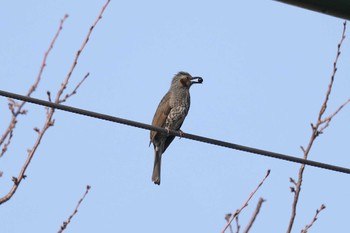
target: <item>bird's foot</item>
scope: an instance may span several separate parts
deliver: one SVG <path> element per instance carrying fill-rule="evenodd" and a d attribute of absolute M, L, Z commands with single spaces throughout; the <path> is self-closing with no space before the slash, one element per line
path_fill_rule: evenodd
<path fill-rule="evenodd" d="M 180 134 L 179 139 L 181 139 L 183 137 L 184 133 L 182 130 L 178 130 L 179 134 Z"/>

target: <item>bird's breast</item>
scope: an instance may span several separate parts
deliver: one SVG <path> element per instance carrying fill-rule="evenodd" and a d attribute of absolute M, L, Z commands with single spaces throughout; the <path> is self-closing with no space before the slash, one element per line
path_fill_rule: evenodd
<path fill-rule="evenodd" d="M 184 105 L 180 105 L 173 108 L 171 110 L 166 120 L 166 127 L 173 130 L 179 130 L 184 120 L 187 115 L 189 109 L 188 106 Z"/>

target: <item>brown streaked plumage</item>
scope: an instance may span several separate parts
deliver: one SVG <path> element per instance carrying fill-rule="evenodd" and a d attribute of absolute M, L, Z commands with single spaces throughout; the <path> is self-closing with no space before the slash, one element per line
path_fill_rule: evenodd
<path fill-rule="evenodd" d="M 180 130 L 186 116 L 187 116 L 190 106 L 190 95 L 189 90 L 192 84 L 201 83 L 204 81 L 201 77 L 192 77 L 189 73 L 185 72 L 178 72 L 174 77 L 171 84 L 169 91 L 165 95 L 160 102 L 153 118 L 152 125 L 165 128 L 172 130 Z M 152 177 L 152 181 L 156 184 L 160 185 L 160 179 L 161 161 L 162 155 L 173 140 L 175 136 L 159 133 L 155 131 L 150 131 L 150 143 L 153 143 L 154 147 L 154 153 L 155 157 Z"/>

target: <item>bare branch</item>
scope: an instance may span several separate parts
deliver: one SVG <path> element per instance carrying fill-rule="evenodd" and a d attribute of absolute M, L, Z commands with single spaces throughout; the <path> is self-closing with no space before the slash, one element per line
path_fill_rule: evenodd
<path fill-rule="evenodd" d="M 232 215 L 232 213 L 229 213 L 225 215 L 225 219 L 228 223 Z M 230 229 L 230 233 L 233 233 L 232 225 L 230 223 L 229 227 Z M 237 226 L 238 230 L 239 228 L 238 219 L 239 218 L 236 218 Z M 237 229 L 237 233 L 239 232 L 239 230 L 238 231 Z"/>
<path fill-rule="evenodd" d="M 297 184 L 294 179 L 290 177 L 290 182 L 295 185 L 297 185 Z"/>
<path fill-rule="evenodd" d="M 7 137 L 7 141 L 4 145 L 1 152 L 0 157 L 1 158 L 7 150 L 8 147 L 11 141 L 11 139 L 13 135 L 13 131 L 18 121 L 17 116 L 21 114 L 25 114 L 26 111 L 23 108 L 26 102 L 22 101 L 24 102 L 22 102 L 16 106 L 15 105 L 16 109 L 10 107 L 10 109 L 12 113 L 12 118 L 7 129 L 0 139 L 0 145 L 2 145 Z M 48 56 L 53 48 L 54 45 L 63 27 L 63 25 L 65 21 L 68 17 L 68 15 L 65 15 L 60 21 L 59 27 L 56 33 L 51 42 L 49 47 L 45 53 L 43 59 L 39 72 L 35 81 L 28 91 L 27 96 L 29 97 L 35 91 L 38 86 L 41 79 L 42 74 L 46 65 L 46 63 Z M 13 100 L 9 100 L 9 105 L 14 103 L 14 101 Z"/>
<path fill-rule="evenodd" d="M 269 175 L 270 174 L 270 170 L 268 170 L 265 176 L 261 181 L 257 187 L 255 189 L 250 195 L 241 208 L 236 210 L 236 212 L 234 214 L 228 222 L 222 231 L 222 233 L 224 233 L 231 224 L 234 218 L 236 218 L 245 207 L 248 206 L 248 203 L 257 191 L 262 185 L 266 179 Z"/>
<path fill-rule="evenodd" d="M 252 217 L 245 230 L 244 229 L 244 233 L 248 233 L 254 222 L 261 208 L 262 204 L 265 200 L 264 199 L 260 197 L 260 198 L 256 207 L 255 211 L 252 216 Z"/>
<path fill-rule="evenodd" d="M 236 219 L 236 233 L 239 233 L 240 228 L 239 219 L 238 221 L 239 217 L 240 216 L 236 216 L 235 221 Z M 232 228 L 231 227 L 231 223 L 230 226 L 231 230 Z"/>
<path fill-rule="evenodd" d="M 327 207 L 323 204 L 322 204 L 319 209 L 317 209 L 314 217 L 310 223 L 304 227 L 304 229 L 300 232 L 303 233 L 307 233 L 307 232 L 312 226 L 316 221 L 319 213 Z"/>
<path fill-rule="evenodd" d="M 45 52 L 43 61 L 42 62 L 42 66 L 41 64 L 40 70 L 35 83 L 34 84 L 29 90 L 27 94 L 27 96 L 30 96 L 36 89 L 39 83 L 44 69 L 46 65 L 46 61 L 49 54 L 53 48 L 55 42 L 59 35 L 61 30 L 63 29 L 63 25 L 65 21 L 69 16 L 67 13 L 61 20 L 59 26 L 59 27 L 50 45 L 48 50 Z"/>
<path fill-rule="evenodd" d="M 104 11 L 110 2 L 110 0 L 107 0 L 106 4 L 103 6 L 99 14 L 93 24 L 90 28 L 88 33 L 83 43 L 78 51 L 77 50 L 76 56 L 66 78 L 62 84 L 61 87 L 56 96 L 55 103 L 59 103 L 63 101 L 63 100 L 60 99 L 63 92 L 66 88 L 77 63 L 80 56 L 80 55 L 88 42 L 91 34 L 93 30 L 102 17 L 102 15 Z"/>
<path fill-rule="evenodd" d="M 321 107 L 318 115 L 316 124 L 311 124 L 312 130 L 311 137 L 310 135 L 309 143 L 306 149 L 302 148 L 304 154 L 303 156 L 305 160 L 307 159 L 310 151 L 315 140 L 323 131 L 327 126 L 328 128 L 329 123 L 332 119 L 350 100 L 348 100 L 335 111 L 334 113 L 322 120 L 323 115 L 326 111 L 327 105 L 332 89 L 337 68 L 337 64 L 339 57 L 341 53 L 340 50 L 343 42 L 345 38 L 346 26 L 346 20 L 343 24 L 343 31 L 341 37 L 340 42 L 338 43 L 336 56 L 333 65 L 333 70 L 326 94 L 325 99 Z M 292 211 L 290 221 L 288 226 L 287 233 L 291 232 L 294 222 L 296 214 L 297 203 L 298 203 L 300 193 L 303 179 L 303 175 L 305 167 L 305 164 L 302 164 L 299 170 L 298 176 L 298 180 L 296 183 L 295 188 L 291 186 L 291 189 L 294 194 L 294 199 L 292 205 Z M 326 122 L 325 126 L 322 127 L 320 126 Z"/>
<path fill-rule="evenodd" d="M 333 71 L 326 95 L 325 99 L 321 107 L 318 117 L 318 122 L 320 122 L 323 115 L 327 107 L 327 105 L 334 81 L 335 76 L 337 69 L 337 64 L 339 57 L 341 53 L 340 49 L 343 42 L 345 38 L 346 26 L 346 21 L 344 21 L 343 26 L 343 30 L 342 34 L 341 39 L 337 47 L 337 52 L 335 60 L 333 64 Z"/>
<path fill-rule="evenodd" d="M 60 99 L 60 103 L 65 102 L 67 99 L 76 94 L 78 89 L 81 85 L 87 78 L 89 75 L 89 73 L 87 73 L 84 77 L 78 84 L 70 94 L 66 94 L 66 95 L 61 101 Z"/>
<path fill-rule="evenodd" d="M 46 121 L 43 127 L 38 133 L 38 137 L 35 143 L 32 148 L 27 150 L 28 152 L 28 156 L 22 168 L 18 177 L 13 177 L 13 186 L 9 192 L 9 193 L 4 196 L 5 197 L 0 198 L 0 205 L 7 201 L 13 196 L 20 184 L 22 180 L 26 177 L 25 172 L 31 161 L 46 131 L 51 125 L 52 127 L 52 115 L 50 115 L 46 120 Z"/>
<path fill-rule="evenodd" d="M 52 102 L 51 98 L 51 94 L 50 91 L 47 91 L 48 99 L 51 103 Z"/>
<path fill-rule="evenodd" d="M 18 121 L 14 121 L 6 131 L 7 132 L 3 135 L 6 135 L 7 139 L 7 140 L 3 147 L 1 151 L 0 158 L 1 158 L 3 154 L 7 151 L 9 145 L 10 145 L 12 137 L 13 137 L 13 130 L 11 130 L 11 128 L 13 129 L 15 124 Z"/>
<path fill-rule="evenodd" d="M 78 202 L 73 212 L 69 217 L 66 222 L 65 220 L 61 226 L 60 227 L 60 231 L 59 229 L 58 233 L 62 233 L 67 227 L 69 223 L 70 223 L 72 219 L 78 211 L 80 205 L 83 201 L 88 193 L 91 187 L 92 186 L 88 185 L 86 186 L 86 190 L 84 194 L 80 200 Z"/>
<path fill-rule="evenodd" d="M 327 117 L 322 120 L 321 123 L 322 124 L 326 124 L 318 131 L 321 133 L 323 133 L 324 129 L 328 127 L 330 122 L 335 115 L 338 114 L 339 111 L 346 105 L 350 102 L 350 98 L 348 99 L 333 113 Z"/>
<path fill-rule="evenodd" d="M 31 161 L 35 153 L 35 152 L 39 145 L 43 136 L 48 128 L 54 125 L 54 121 L 53 116 L 55 109 L 51 108 L 47 112 L 47 116 L 46 121 L 44 125 L 40 131 L 39 129 L 38 137 L 32 149 L 28 150 L 28 156 L 22 168 L 18 177 L 14 177 L 14 184 L 10 191 L 4 197 L 0 198 L 0 205 L 5 202 L 9 200 L 14 194 L 19 186 L 22 180 L 26 177 L 25 172 Z M 94 27 L 102 16 L 103 11 L 107 6 L 110 1 L 111 0 L 107 0 L 106 4 L 103 7 L 93 25 L 90 29 L 86 38 L 73 63 L 72 67 L 69 72 L 65 80 L 59 90 L 56 96 L 56 103 L 59 103 L 60 97 L 67 85 L 70 77 L 75 67 L 79 55 L 84 48 L 91 33 Z M 75 90 L 81 85 L 79 83 Z M 59 29 L 61 31 L 61 24 Z"/>

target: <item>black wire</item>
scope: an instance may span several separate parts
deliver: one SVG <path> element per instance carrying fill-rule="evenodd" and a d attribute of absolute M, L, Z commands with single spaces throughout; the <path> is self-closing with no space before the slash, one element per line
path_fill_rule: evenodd
<path fill-rule="evenodd" d="M 229 148 L 274 158 L 293 162 L 330 170 L 348 174 L 350 174 L 350 169 L 310 160 L 308 160 L 279 153 L 272 152 L 255 148 L 245 146 L 227 142 L 214 139 L 186 133 L 181 134 L 177 131 L 170 130 L 170 132 L 163 128 L 150 125 L 130 120 L 99 113 L 55 103 L 38 99 L 12 93 L 0 90 L 0 96 L 2 96 L 36 104 L 65 111 L 100 119 L 126 125 L 159 132 L 166 133 L 184 138 Z"/>

